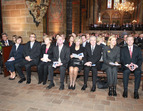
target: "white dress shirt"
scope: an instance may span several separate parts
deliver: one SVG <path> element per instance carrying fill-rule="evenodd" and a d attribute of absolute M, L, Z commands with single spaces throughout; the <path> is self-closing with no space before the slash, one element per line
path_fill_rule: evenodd
<path fill-rule="evenodd" d="M 32 49 L 35 42 L 30 42 L 30 48 Z"/>
<path fill-rule="evenodd" d="M 60 56 L 62 48 L 63 48 L 63 45 L 59 46 L 58 47 L 59 53 L 59 57 L 58 62 L 61 62 Z"/>
<path fill-rule="evenodd" d="M 129 52 L 130 50 L 131 49 L 132 54 L 133 52 L 133 44 L 132 46 L 128 46 Z"/>
<path fill-rule="evenodd" d="M 19 44 L 15 44 L 16 48 L 16 52 L 19 46 Z"/>

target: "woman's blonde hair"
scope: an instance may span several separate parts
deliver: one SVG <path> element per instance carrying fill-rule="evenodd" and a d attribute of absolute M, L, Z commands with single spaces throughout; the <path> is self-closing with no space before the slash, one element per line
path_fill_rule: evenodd
<path fill-rule="evenodd" d="M 45 42 L 45 38 L 46 40 L 48 38 L 52 43 L 52 36 L 48 35 L 46 35 L 43 37 Z"/>
<path fill-rule="evenodd" d="M 117 38 L 113 35 L 109 37 L 107 42 L 107 46 L 110 46 L 111 42 L 111 41 L 114 37 L 115 39 Z"/>
<path fill-rule="evenodd" d="M 75 43 L 79 40 L 80 40 L 80 43 L 81 45 L 82 41 L 81 37 L 77 36 L 74 40 L 74 44 Z"/>

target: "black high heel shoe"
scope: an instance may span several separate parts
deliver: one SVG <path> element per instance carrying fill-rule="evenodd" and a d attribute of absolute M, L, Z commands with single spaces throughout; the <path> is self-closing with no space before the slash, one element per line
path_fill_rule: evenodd
<path fill-rule="evenodd" d="M 15 76 L 14 78 L 9 77 L 9 80 L 15 80 Z"/>
<path fill-rule="evenodd" d="M 72 89 L 72 85 L 71 87 L 69 84 L 68 89 Z"/>
<path fill-rule="evenodd" d="M 75 90 L 76 86 L 76 83 L 73 87 L 72 85 L 72 90 Z"/>

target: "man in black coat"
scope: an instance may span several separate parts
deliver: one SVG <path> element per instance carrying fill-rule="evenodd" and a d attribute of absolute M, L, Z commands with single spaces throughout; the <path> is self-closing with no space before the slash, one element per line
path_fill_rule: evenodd
<path fill-rule="evenodd" d="M 30 84 L 31 82 L 31 67 L 37 65 L 38 65 L 40 53 L 41 47 L 40 43 L 36 41 L 36 36 L 33 32 L 30 36 L 30 41 L 25 44 L 24 47 L 23 51 L 23 55 L 25 59 L 22 61 L 16 64 L 15 67 L 21 79 L 19 79 L 21 80 L 17 82 L 20 83 L 21 83 L 26 80 L 26 79 L 23 73 L 21 68 L 24 67 L 25 67 L 27 76 L 27 84 Z"/>
<path fill-rule="evenodd" d="M 123 97 L 126 98 L 128 97 L 128 82 L 130 73 L 133 72 L 135 76 L 135 82 L 134 93 L 134 97 L 135 99 L 139 99 L 138 89 L 139 89 L 141 78 L 141 72 L 142 58 L 141 49 L 138 47 L 134 45 L 133 46 L 134 41 L 134 37 L 130 36 L 128 36 L 126 41 L 128 45 L 129 46 L 126 46 L 122 48 L 121 49 L 121 62 L 123 69 L 123 82 L 124 88 Z"/>
<path fill-rule="evenodd" d="M 91 69 L 92 73 L 92 80 L 93 84 L 91 90 L 93 93 L 96 89 L 96 84 L 97 72 L 97 68 L 96 66 L 99 61 L 101 57 L 101 54 L 102 50 L 101 46 L 97 45 L 96 42 L 96 38 L 95 36 L 91 36 L 90 39 L 90 44 L 85 47 L 84 56 L 84 64 L 85 62 L 84 66 L 85 64 L 84 69 L 84 84 L 81 90 L 85 90 L 87 88 L 87 84 L 89 72 Z"/>
<path fill-rule="evenodd" d="M 63 44 L 64 41 L 62 37 L 60 36 L 58 36 L 57 41 L 57 47 L 56 45 L 53 49 L 53 57 L 52 61 L 53 59 L 53 64 L 48 66 L 48 73 L 49 71 L 48 79 L 50 82 L 49 86 L 47 86 L 47 89 L 50 89 L 55 86 L 53 81 L 54 69 L 59 68 L 60 72 L 60 82 L 61 84 L 59 90 L 63 90 L 64 88 L 64 81 L 67 65 L 68 67 L 68 63 L 70 59 L 70 51 L 69 47 Z"/>
<path fill-rule="evenodd" d="M 10 40 L 8 40 L 8 35 L 6 33 L 2 33 L 2 39 L 1 43 L 2 41 L 2 46 L 12 46 L 14 43 Z"/>
<path fill-rule="evenodd" d="M 14 43 L 10 40 L 8 40 L 8 35 L 6 33 L 2 33 L 2 36 L 1 47 L 10 46 L 12 46 Z M 2 55 L 0 51 L 0 74 L 2 74 Z"/>

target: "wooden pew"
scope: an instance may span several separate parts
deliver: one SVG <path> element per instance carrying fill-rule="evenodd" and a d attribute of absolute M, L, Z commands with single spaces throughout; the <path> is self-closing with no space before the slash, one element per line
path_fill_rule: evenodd
<path fill-rule="evenodd" d="M 4 46 L 6 47 L 2 47 L 2 55 L 3 65 L 4 77 L 11 75 L 10 74 L 7 70 L 5 64 L 5 62 L 9 59 L 9 55 L 12 48 L 12 46 Z"/>

